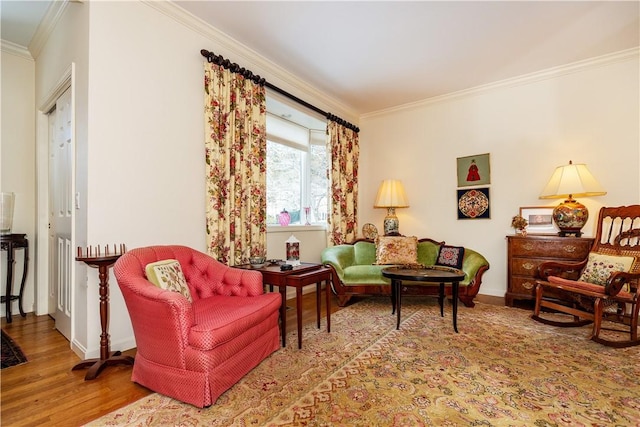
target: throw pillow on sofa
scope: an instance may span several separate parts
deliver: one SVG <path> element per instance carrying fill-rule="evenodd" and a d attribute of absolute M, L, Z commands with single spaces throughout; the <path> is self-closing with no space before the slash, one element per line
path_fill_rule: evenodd
<path fill-rule="evenodd" d="M 414 236 L 410 237 L 400 236 L 378 236 L 375 241 L 376 247 L 376 265 L 409 265 L 418 263 L 417 252 L 418 239 Z"/>
<path fill-rule="evenodd" d="M 462 267 L 464 255 L 464 247 L 453 246 L 447 245 L 441 245 L 438 254 L 435 265 L 450 267 L 458 269 L 461 269 Z"/>

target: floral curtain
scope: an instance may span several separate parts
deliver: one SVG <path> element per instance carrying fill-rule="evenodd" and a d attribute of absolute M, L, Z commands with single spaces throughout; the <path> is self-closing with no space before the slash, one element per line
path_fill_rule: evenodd
<path fill-rule="evenodd" d="M 329 194 L 331 195 L 328 220 L 328 246 L 354 241 L 357 236 L 357 206 L 358 184 L 358 168 L 359 150 L 358 133 L 334 121 L 329 121 L 327 128 L 328 138 L 327 144 L 331 161 L 329 176 L 330 185 Z"/>
<path fill-rule="evenodd" d="M 238 73 L 234 73 L 220 65 L 205 62 L 204 84 L 205 100 L 206 206 L 206 241 L 208 254 L 228 265 L 235 265 L 247 262 L 250 255 L 264 255 L 266 246 L 266 106 L 265 87 Z"/>

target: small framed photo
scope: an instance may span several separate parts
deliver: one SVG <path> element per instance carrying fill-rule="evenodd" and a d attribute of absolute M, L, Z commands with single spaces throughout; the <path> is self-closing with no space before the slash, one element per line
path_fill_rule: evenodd
<path fill-rule="evenodd" d="M 522 217 L 528 221 L 528 225 L 526 229 L 528 233 L 537 234 L 556 234 L 559 230 L 553 220 L 553 213 L 554 207 L 520 207 L 519 212 Z"/>
<path fill-rule="evenodd" d="M 457 177 L 458 187 L 473 186 L 482 186 L 490 184 L 490 153 L 457 158 Z"/>

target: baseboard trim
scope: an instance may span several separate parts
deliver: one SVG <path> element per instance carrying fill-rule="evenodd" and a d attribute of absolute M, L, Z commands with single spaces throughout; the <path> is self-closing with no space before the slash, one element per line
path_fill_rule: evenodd
<path fill-rule="evenodd" d="M 478 294 L 474 299 L 474 301 L 493 305 L 501 306 L 505 305 L 505 301 L 504 297 L 493 296 L 491 295 L 486 295 Z"/>

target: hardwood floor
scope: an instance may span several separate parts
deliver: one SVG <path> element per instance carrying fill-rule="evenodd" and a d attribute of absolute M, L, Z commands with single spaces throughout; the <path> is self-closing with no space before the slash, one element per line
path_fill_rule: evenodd
<path fill-rule="evenodd" d="M 95 380 L 84 381 L 86 370 L 71 371 L 72 367 L 81 360 L 70 350 L 68 341 L 54 329 L 54 321 L 48 316 L 39 316 L 29 313 L 26 318 L 14 315 L 12 323 L 8 324 L 2 318 L 2 327 L 22 349 L 28 359 L 27 363 L 0 371 L 0 389 L 1 426 L 79 426 L 126 405 L 152 393 L 151 391 L 131 381 L 131 366 L 107 366 Z M 303 323 L 316 322 L 315 292 L 303 295 Z M 296 330 L 296 314 L 294 309 L 287 309 L 287 331 Z M 340 310 L 335 297 L 332 303 L 332 312 Z M 123 353 L 135 357 L 135 348 Z M 288 307 L 295 307 L 295 301 L 288 301 Z M 322 317 L 326 313 L 323 296 Z M 287 346 L 298 345 L 294 342 L 287 342 Z"/>

